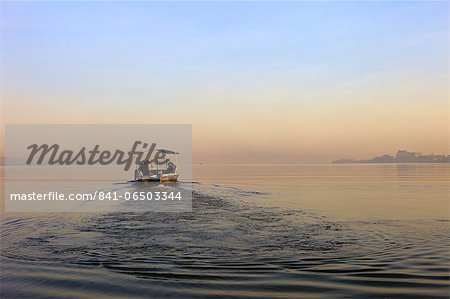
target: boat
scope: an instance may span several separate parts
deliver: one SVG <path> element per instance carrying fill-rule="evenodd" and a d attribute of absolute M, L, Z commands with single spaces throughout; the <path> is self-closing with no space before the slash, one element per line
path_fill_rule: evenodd
<path fill-rule="evenodd" d="M 178 153 L 174 151 L 165 149 L 158 149 L 155 151 L 160 153 L 165 154 L 165 161 L 157 163 L 155 160 L 148 161 L 150 160 L 137 161 L 134 173 L 134 181 L 139 182 L 177 182 L 179 175 L 178 168 L 177 163 L 178 165 L 177 157 Z"/>

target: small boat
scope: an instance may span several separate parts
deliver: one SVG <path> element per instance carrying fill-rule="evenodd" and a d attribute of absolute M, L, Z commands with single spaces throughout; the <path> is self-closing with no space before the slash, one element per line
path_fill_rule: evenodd
<path fill-rule="evenodd" d="M 134 174 L 134 181 L 143 182 L 176 182 L 179 176 L 177 162 L 177 156 L 179 153 L 170 150 L 164 149 L 158 149 L 155 151 L 165 154 L 165 160 L 157 163 L 153 160 L 144 160 L 136 163 L 136 168 Z"/>

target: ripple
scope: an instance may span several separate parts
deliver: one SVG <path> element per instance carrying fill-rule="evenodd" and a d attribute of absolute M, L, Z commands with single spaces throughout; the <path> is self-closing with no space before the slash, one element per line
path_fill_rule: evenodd
<path fill-rule="evenodd" d="M 266 194 L 225 187 L 196 184 L 193 203 L 193 213 L 159 213 L 55 214 L 2 217 L 1 245 L 2 267 L 2 298 L 81 297 L 94 297 L 99 294 L 110 297 L 198 297 L 213 298 L 314 297 L 378 297 L 391 293 L 393 297 L 446 298 L 448 294 L 449 268 L 448 221 L 336 221 L 304 211 L 262 207 L 239 200 L 244 196 L 268 196 Z"/>

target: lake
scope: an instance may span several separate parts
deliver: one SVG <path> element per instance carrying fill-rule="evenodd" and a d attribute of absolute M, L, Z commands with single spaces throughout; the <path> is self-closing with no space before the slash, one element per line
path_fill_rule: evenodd
<path fill-rule="evenodd" d="M 193 167 L 193 211 L 180 213 L 144 212 L 84 213 L 1 213 L 1 298 L 205 298 L 449 298 L 450 241 L 449 210 L 450 164 L 306 164 L 301 165 L 197 165 Z M 150 190 L 152 185 L 142 184 L 140 190 Z"/>

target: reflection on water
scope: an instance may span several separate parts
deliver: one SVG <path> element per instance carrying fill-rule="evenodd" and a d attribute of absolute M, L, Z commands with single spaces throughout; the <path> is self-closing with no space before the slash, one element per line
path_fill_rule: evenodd
<path fill-rule="evenodd" d="M 316 177 L 307 176 L 303 169 L 291 169 L 285 180 L 263 177 L 259 181 L 253 177 L 259 170 L 246 171 L 253 188 L 243 188 L 242 183 L 230 184 L 235 178 L 224 174 L 214 182 L 194 185 L 193 213 L 161 213 L 143 212 L 83 214 L 2 214 L 1 251 L 2 260 L 1 283 L 1 298 L 18 298 L 149 297 L 164 298 L 168 297 L 251 298 L 271 297 L 296 298 L 301 297 L 360 298 L 364 297 L 447 298 L 449 290 L 449 221 L 441 217 L 424 216 L 420 220 L 358 217 L 332 217 L 336 208 L 321 212 L 321 206 L 302 208 L 308 195 L 327 197 L 333 187 L 340 196 L 364 195 L 363 190 L 390 198 L 395 204 L 396 196 L 406 196 L 404 191 L 423 182 L 431 187 L 422 196 L 430 195 L 428 204 L 440 203 L 441 190 L 449 183 L 442 179 L 442 173 L 424 176 L 423 166 L 380 169 L 375 167 L 368 176 L 367 171 L 358 176 L 358 168 L 336 171 L 347 178 L 342 180 L 330 174 L 331 170 L 315 170 Z M 380 194 L 377 186 L 382 180 L 390 187 Z M 298 199 L 297 206 L 292 205 L 295 192 Z M 288 182 L 292 187 L 278 188 Z M 364 176 L 373 178 L 364 181 Z"/>

